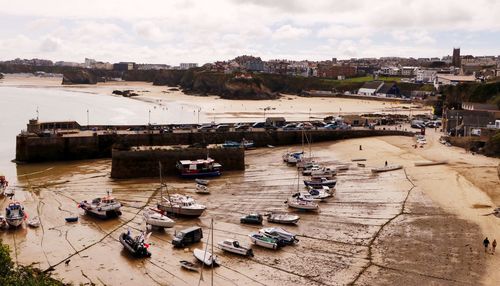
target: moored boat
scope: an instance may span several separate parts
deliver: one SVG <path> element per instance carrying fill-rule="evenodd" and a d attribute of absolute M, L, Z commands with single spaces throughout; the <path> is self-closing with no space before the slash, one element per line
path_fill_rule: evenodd
<path fill-rule="evenodd" d="M 208 185 L 210 181 L 208 180 L 197 178 L 195 180 L 196 184 L 207 186 L 208 186 Z"/>
<path fill-rule="evenodd" d="M 311 172 L 311 176 L 314 181 L 314 179 L 318 179 L 325 178 L 330 179 L 334 176 L 336 176 L 336 170 L 335 170 L 328 168 L 321 168 L 318 170 L 314 170 Z"/>
<path fill-rule="evenodd" d="M 27 225 L 34 228 L 38 228 L 39 227 L 41 223 L 39 217 L 35 217 L 31 219 L 30 218 L 27 222 Z"/>
<path fill-rule="evenodd" d="M 182 267 L 188 270 L 198 272 L 199 270 L 199 266 L 191 262 L 185 260 L 181 260 L 180 263 L 181 267 Z"/>
<path fill-rule="evenodd" d="M 316 187 L 322 187 L 324 186 L 333 187 L 335 186 L 337 181 L 333 179 L 319 178 L 321 179 L 309 180 L 304 180 L 304 184 L 307 186 Z"/>
<path fill-rule="evenodd" d="M 24 207 L 18 202 L 12 202 L 14 203 L 10 203 L 6 209 L 6 214 L 5 219 L 9 226 L 16 228 L 17 227 L 21 225 L 27 217 L 26 212 L 25 214 Z"/>
<path fill-rule="evenodd" d="M 390 165 L 388 166 L 376 168 L 371 169 L 372 174 L 373 173 L 377 173 L 391 171 L 401 169 L 404 167 L 401 165 Z"/>
<path fill-rule="evenodd" d="M 66 217 L 65 220 L 67 222 L 77 222 L 78 220 L 78 216 L 72 216 L 70 217 Z"/>
<path fill-rule="evenodd" d="M 195 257 L 196 258 L 203 263 L 208 266 L 212 266 L 212 263 L 215 267 L 216 266 L 220 265 L 217 255 L 215 255 L 210 252 L 195 248 L 193 251 L 193 254 Z"/>
<path fill-rule="evenodd" d="M 8 186 L 8 182 L 5 177 L 4 175 L 0 174 L 0 195 L 3 194 L 5 190 Z"/>
<path fill-rule="evenodd" d="M 253 233 L 249 235 L 251 241 L 256 245 L 271 249 L 278 249 L 279 246 L 277 240 L 273 238 L 268 237 L 259 233 Z"/>
<path fill-rule="evenodd" d="M 296 164 L 301 161 L 302 161 L 304 152 L 286 152 L 282 157 L 284 162 L 285 162 L 289 164 Z"/>
<path fill-rule="evenodd" d="M 210 192 L 207 186 L 206 185 L 196 184 L 195 193 L 204 194 L 210 194 Z"/>
<path fill-rule="evenodd" d="M 282 224 L 295 224 L 299 221 L 300 217 L 300 216 L 292 214 L 284 213 L 271 213 L 267 215 L 267 219 L 269 223 L 270 222 Z"/>
<path fill-rule="evenodd" d="M 175 165 L 178 170 L 181 177 L 190 178 L 202 177 L 213 176 L 220 176 L 222 173 L 222 165 L 221 165 L 210 158 L 205 159 L 200 159 L 192 161 L 193 160 L 181 160 Z"/>
<path fill-rule="evenodd" d="M 147 241 L 151 233 L 147 234 L 143 232 L 139 235 L 135 237 L 131 236 L 130 229 L 126 233 L 122 233 L 119 237 L 119 240 L 126 250 L 130 252 L 133 256 L 140 257 L 150 257 L 151 253 L 148 251 L 149 245 Z"/>
<path fill-rule="evenodd" d="M 263 228 L 259 230 L 260 233 L 265 235 L 265 236 L 273 238 L 277 240 L 279 245 L 283 246 L 286 245 L 291 245 L 298 242 L 299 241 L 296 237 L 296 235 L 280 227 L 266 227 L 268 228 Z"/>
<path fill-rule="evenodd" d="M 292 197 L 287 200 L 287 203 L 289 207 L 301 210 L 316 210 L 319 208 L 318 204 L 312 201 L 302 199 L 298 197 Z"/>
<path fill-rule="evenodd" d="M 237 240 L 229 239 L 225 239 L 225 240 L 218 242 L 218 245 L 222 250 L 234 253 L 245 256 L 253 256 L 253 252 L 251 248 L 245 247 L 240 245 L 240 244 Z"/>
<path fill-rule="evenodd" d="M 198 217 L 204 213 L 206 206 L 198 203 L 191 197 L 179 194 L 173 194 L 163 198 L 162 202 L 158 203 L 157 208 L 168 213 L 185 216 Z"/>
<path fill-rule="evenodd" d="M 175 221 L 174 221 L 167 216 L 162 214 L 162 211 L 155 209 L 151 209 L 147 210 L 144 210 L 143 215 L 145 219 L 147 225 L 150 225 L 155 227 L 164 228 L 171 228 L 175 225 Z"/>
<path fill-rule="evenodd" d="M 96 198 L 89 202 L 85 200 L 79 203 L 78 206 L 84 210 L 86 214 L 91 214 L 103 218 L 110 218 L 120 216 L 122 213 L 120 209 L 122 204 L 113 197 L 108 194 L 106 197 Z"/>

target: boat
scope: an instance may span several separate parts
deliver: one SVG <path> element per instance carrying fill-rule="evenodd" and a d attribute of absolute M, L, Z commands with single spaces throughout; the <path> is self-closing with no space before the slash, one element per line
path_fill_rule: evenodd
<path fill-rule="evenodd" d="M 280 227 L 266 227 L 268 228 L 263 228 L 258 231 L 262 234 L 263 234 L 268 237 L 276 239 L 278 243 L 280 246 L 291 245 L 298 242 L 299 240 L 297 239 L 295 234 L 291 233 Z"/>
<path fill-rule="evenodd" d="M 301 210 L 317 210 L 319 207 L 319 205 L 313 201 L 305 200 L 299 197 L 293 197 L 293 196 L 287 200 L 287 203 L 289 207 Z"/>
<path fill-rule="evenodd" d="M 195 183 L 201 185 L 208 186 L 208 185 L 210 181 L 208 180 L 197 178 L 195 179 Z"/>
<path fill-rule="evenodd" d="M 210 194 L 210 192 L 207 186 L 206 185 L 196 184 L 195 193 L 204 194 Z"/>
<path fill-rule="evenodd" d="M 102 218 L 110 218 L 120 216 L 122 213 L 120 209 L 122 205 L 114 197 L 110 196 L 109 191 L 107 195 L 108 196 L 100 198 L 96 198 L 89 202 L 86 200 L 79 203 L 78 207 L 83 209 L 87 215 L 88 214 L 94 215 Z"/>
<path fill-rule="evenodd" d="M 167 216 L 163 215 L 161 210 L 155 209 L 150 208 L 149 210 L 144 210 L 143 215 L 145 219 L 147 225 L 149 225 L 160 228 L 171 228 L 175 225 L 175 221 L 174 221 Z"/>
<path fill-rule="evenodd" d="M 299 196 L 301 199 L 315 201 L 324 201 L 324 200 L 329 198 L 333 195 L 329 187 L 325 187 L 329 189 L 328 190 L 315 188 L 309 188 L 308 186 L 308 190 L 307 193 L 299 193 Z"/>
<path fill-rule="evenodd" d="M 248 248 L 240 245 L 240 244 L 237 240 L 229 239 L 225 239 L 225 240 L 218 242 L 218 245 L 222 250 L 234 253 L 245 256 L 254 256 L 251 248 Z"/>
<path fill-rule="evenodd" d="M 321 169 L 321 167 L 319 165 L 315 164 L 313 165 L 312 166 L 308 168 L 304 168 L 302 171 L 302 175 L 306 176 L 310 176 L 313 171 L 316 171 Z"/>
<path fill-rule="evenodd" d="M 444 160 L 440 161 L 431 161 L 415 162 L 414 165 L 417 166 L 430 166 L 439 165 L 448 164 L 448 162 L 447 160 Z"/>
<path fill-rule="evenodd" d="M 185 260 L 181 260 L 180 263 L 181 267 L 182 267 L 188 270 L 198 272 L 199 270 L 199 266 L 191 262 Z"/>
<path fill-rule="evenodd" d="M 4 175 L 0 174 L 0 195 L 4 193 L 5 189 L 7 189 L 8 185 L 8 181 L 6 179 Z"/>
<path fill-rule="evenodd" d="M 324 186 L 333 187 L 335 186 L 337 181 L 333 179 L 319 178 L 321 179 L 309 180 L 304 180 L 304 184 L 307 186 L 316 187 L 320 187 Z"/>
<path fill-rule="evenodd" d="M 300 217 L 300 216 L 292 214 L 284 213 L 271 213 L 267 215 L 267 221 L 270 222 L 282 224 L 295 224 L 299 221 Z"/>
<path fill-rule="evenodd" d="M 66 217 L 65 220 L 67 222 L 77 222 L 78 220 L 78 216 L 72 216 L 70 217 Z"/>
<path fill-rule="evenodd" d="M 235 141 L 225 141 L 222 145 L 222 147 L 227 148 L 240 148 L 241 146 L 241 144 Z"/>
<path fill-rule="evenodd" d="M 15 194 L 15 190 L 12 188 L 5 188 L 3 192 L 4 196 L 9 197 L 13 197 Z"/>
<path fill-rule="evenodd" d="M 162 197 L 162 202 L 158 203 L 157 208 L 160 210 L 165 212 L 183 216 L 197 217 L 201 216 L 206 209 L 206 206 L 198 203 L 192 198 L 189 196 L 178 194 L 173 194 L 166 197 Z"/>
<path fill-rule="evenodd" d="M 312 179 L 318 179 L 325 178 L 330 179 L 334 176 L 336 176 L 337 171 L 329 168 L 321 168 L 318 170 L 312 170 L 311 175 Z"/>
<path fill-rule="evenodd" d="M 254 149 L 255 147 L 255 145 L 253 141 L 251 140 L 247 140 L 243 139 L 241 144 L 243 147 L 243 148 L 248 150 L 249 149 Z"/>
<path fill-rule="evenodd" d="M 253 233 L 249 235 L 251 241 L 256 245 L 271 249 L 278 249 L 279 247 L 277 240 L 273 238 L 268 237 L 259 233 Z"/>
<path fill-rule="evenodd" d="M 313 158 L 303 158 L 301 161 L 296 163 L 297 168 L 302 169 L 309 169 L 315 166 L 319 166 L 311 159 Z"/>
<path fill-rule="evenodd" d="M 222 173 L 222 165 L 216 162 L 210 158 L 205 159 L 200 159 L 192 161 L 193 160 L 180 160 L 176 165 L 177 170 L 178 170 L 181 177 L 190 178 L 202 177 L 213 176 L 220 176 Z"/>
<path fill-rule="evenodd" d="M 302 161 L 302 157 L 304 153 L 303 151 L 301 152 L 286 152 L 282 157 L 284 162 L 288 163 L 289 164 L 296 164 L 301 161 Z"/>
<path fill-rule="evenodd" d="M 337 172 L 340 171 L 344 171 L 349 169 L 349 166 L 347 165 L 338 165 L 336 168 Z"/>
<path fill-rule="evenodd" d="M 39 227 L 41 223 L 39 217 L 35 217 L 31 219 L 30 218 L 27 222 L 27 225 L 34 228 L 38 228 Z"/>
<path fill-rule="evenodd" d="M 366 164 L 362 163 L 357 163 L 357 166 L 360 167 L 366 167 Z"/>
<path fill-rule="evenodd" d="M 6 214 L 5 219 L 9 226 L 16 227 L 20 226 L 24 221 L 27 217 L 26 212 L 25 214 L 24 207 L 18 202 L 11 202 L 6 209 Z"/>
<path fill-rule="evenodd" d="M 219 264 L 218 257 L 207 251 L 202 250 L 197 248 L 196 247 L 193 251 L 193 254 L 195 258 L 196 258 L 203 263 L 208 266 L 212 266 L 212 262 L 214 266 L 218 266 Z"/>
<path fill-rule="evenodd" d="M 9 225 L 8 224 L 4 216 L 0 215 L 0 229 L 8 228 Z"/>
<path fill-rule="evenodd" d="M 391 171 L 401 169 L 404 167 L 401 165 L 390 165 L 388 166 L 376 168 L 371 169 L 372 174 L 373 173 L 377 173 Z"/>
<path fill-rule="evenodd" d="M 367 159 L 361 158 L 356 158 L 351 160 L 352 162 L 356 162 L 367 161 Z"/>
<path fill-rule="evenodd" d="M 151 234 L 151 233 L 146 234 L 142 231 L 140 235 L 132 238 L 130 228 L 126 233 L 123 233 L 119 236 L 119 240 L 126 250 L 130 252 L 133 256 L 138 257 L 151 257 L 151 253 L 148 251 L 149 245 L 147 241 Z"/>

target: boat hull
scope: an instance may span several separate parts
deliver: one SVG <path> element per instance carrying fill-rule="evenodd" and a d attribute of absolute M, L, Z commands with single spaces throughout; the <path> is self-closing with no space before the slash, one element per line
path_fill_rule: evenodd
<path fill-rule="evenodd" d="M 23 223 L 24 219 L 25 218 L 6 218 L 6 221 L 9 226 L 16 228 L 18 227 Z"/>
<path fill-rule="evenodd" d="M 223 243 L 218 243 L 219 248 L 220 248 L 225 251 L 240 255 L 245 256 L 253 256 L 253 252 L 252 249 L 243 247 L 232 247 L 227 245 Z"/>
<path fill-rule="evenodd" d="M 151 254 L 146 248 L 142 247 L 137 248 L 133 247 L 132 242 L 133 238 L 128 237 L 127 233 L 122 233 L 119 238 L 120 243 L 124 246 L 124 248 L 134 256 L 137 257 L 151 257 Z"/>
<path fill-rule="evenodd" d="M 204 250 L 198 249 L 194 249 L 193 251 L 193 255 L 200 261 L 204 263 L 204 264 L 208 266 L 212 266 L 212 264 L 215 266 L 219 265 L 219 263 L 216 255 L 211 255 L 213 254 L 207 251 L 206 253 Z"/>
<path fill-rule="evenodd" d="M 220 171 L 211 171 L 211 172 L 193 173 L 188 173 L 182 172 L 180 173 L 180 177 L 185 178 L 195 178 L 210 177 L 214 177 L 221 176 L 222 172 Z"/>
<path fill-rule="evenodd" d="M 268 242 L 257 238 L 253 236 L 250 236 L 250 240 L 256 245 L 266 248 L 271 249 L 278 249 L 278 244 L 275 242 Z"/>
<path fill-rule="evenodd" d="M 180 207 L 157 204 L 157 208 L 168 213 L 176 215 L 191 217 L 198 217 L 202 215 L 205 210 L 206 209 L 196 208 L 196 209 Z"/>

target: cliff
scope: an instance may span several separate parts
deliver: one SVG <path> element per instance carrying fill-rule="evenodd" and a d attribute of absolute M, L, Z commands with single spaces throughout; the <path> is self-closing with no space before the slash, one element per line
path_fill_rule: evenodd
<path fill-rule="evenodd" d="M 450 108 L 461 108 L 461 102 L 468 102 L 487 103 L 496 104 L 500 109 L 500 81 L 496 82 L 484 83 L 475 83 L 459 84 L 455 86 L 447 86 L 442 89 L 442 91 L 444 98 L 444 105 Z"/>
<path fill-rule="evenodd" d="M 96 84 L 98 80 L 98 77 L 93 73 L 89 70 L 83 69 L 79 69 L 77 70 L 73 70 L 64 72 L 63 75 L 62 85 L 77 84 Z"/>

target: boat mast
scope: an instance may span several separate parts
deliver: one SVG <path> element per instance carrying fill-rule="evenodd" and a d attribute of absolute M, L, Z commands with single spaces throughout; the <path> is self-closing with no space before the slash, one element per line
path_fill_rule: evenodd
<path fill-rule="evenodd" d="M 214 232 L 213 227 L 213 217 L 211 220 L 211 249 L 212 257 L 211 255 L 212 261 L 211 265 L 212 267 L 211 284 L 213 286 L 214 284 L 214 252 L 213 245 L 214 241 L 213 232 Z"/>
<path fill-rule="evenodd" d="M 172 201 L 170 197 L 168 189 L 166 185 L 166 184 L 163 183 L 162 174 L 162 164 L 160 160 L 159 163 L 159 169 L 160 183 L 160 187 L 161 195 L 160 202 L 163 202 L 163 187 L 165 186 L 167 193 L 168 198 L 172 213 L 173 213 L 173 208 Z"/>

